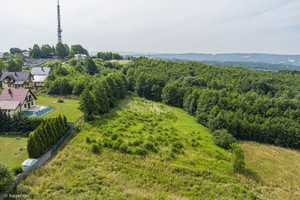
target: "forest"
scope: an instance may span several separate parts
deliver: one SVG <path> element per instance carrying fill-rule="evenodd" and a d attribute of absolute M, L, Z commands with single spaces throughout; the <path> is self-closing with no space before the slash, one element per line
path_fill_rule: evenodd
<path fill-rule="evenodd" d="M 193 62 L 176 62 L 156 60 L 141 57 L 132 59 L 130 63 L 123 66 L 117 63 L 111 63 L 98 59 L 88 59 L 83 62 L 79 61 L 63 68 L 59 63 L 54 64 L 54 73 L 47 78 L 46 85 L 49 94 L 70 95 L 81 95 L 82 109 L 86 117 L 106 112 L 109 107 L 113 107 L 115 101 L 123 97 L 128 90 L 135 93 L 139 96 L 147 99 L 165 103 L 172 106 L 182 108 L 197 119 L 197 122 L 209 128 L 211 132 L 218 130 L 225 129 L 238 140 L 249 140 L 286 147 L 300 149 L 300 75 L 293 71 L 283 70 L 278 72 L 256 71 L 240 67 L 221 67 Z M 91 102 L 85 104 L 83 99 Z"/>

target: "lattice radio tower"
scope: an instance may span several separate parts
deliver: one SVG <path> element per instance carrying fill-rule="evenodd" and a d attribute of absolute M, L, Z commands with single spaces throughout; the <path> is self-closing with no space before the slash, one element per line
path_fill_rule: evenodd
<path fill-rule="evenodd" d="M 58 38 L 58 42 L 62 42 L 62 34 L 61 36 L 62 31 L 61 26 L 61 22 L 60 9 L 59 0 L 57 1 L 58 3 L 57 7 L 57 11 L 58 25 L 58 31 L 57 29 L 58 34 L 57 32 Z"/>

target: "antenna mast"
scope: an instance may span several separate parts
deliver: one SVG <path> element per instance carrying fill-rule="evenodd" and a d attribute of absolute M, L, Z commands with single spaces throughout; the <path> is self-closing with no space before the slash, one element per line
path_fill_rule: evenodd
<path fill-rule="evenodd" d="M 58 33 L 58 43 L 61 42 L 62 42 L 62 34 L 61 36 L 62 31 L 61 26 L 61 22 L 60 9 L 59 0 L 57 1 L 58 3 L 57 7 L 57 11 L 58 25 L 58 31 L 57 29 Z"/>

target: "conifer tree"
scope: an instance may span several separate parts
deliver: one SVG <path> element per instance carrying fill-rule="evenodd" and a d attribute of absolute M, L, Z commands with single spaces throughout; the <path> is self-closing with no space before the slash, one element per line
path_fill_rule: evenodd
<path fill-rule="evenodd" d="M 84 114 L 85 119 L 87 120 L 91 120 L 93 117 L 93 113 L 94 115 L 95 111 L 97 108 L 94 96 L 91 93 L 88 88 L 86 88 L 81 95 L 81 99 L 79 104 L 80 104 L 79 108 Z"/>
<path fill-rule="evenodd" d="M 27 143 L 27 150 L 29 158 L 39 158 L 39 150 L 33 135 L 32 135 L 28 138 Z"/>
<path fill-rule="evenodd" d="M 94 95 L 97 107 L 96 111 L 97 113 L 98 114 L 107 113 L 109 109 L 109 105 L 108 98 L 106 94 L 106 92 L 102 85 L 103 84 L 98 84 L 93 90 L 93 95 Z"/>
<path fill-rule="evenodd" d="M 48 120 L 43 127 L 43 129 L 45 132 L 48 138 L 48 149 L 53 143 L 54 145 L 54 138 L 55 140 L 54 136 L 55 138 L 54 134 L 50 128 L 50 123 Z"/>
<path fill-rule="evenodd" d="M 49 123 L 50 123 L 50 127 L 51 127 L 54 134 L 55 135 L 54 142 L 55 143 L 58 141 L 59 137 L 59 133 L 56 125 L 55 124 L 54 120 L 52 118 Z"/>
<path fill-rule="evenodd" d="M 43 141 L 40 136 L 39 133 L 35 132 L 34 132 L 33 136 L 35 141 L 37 145 L 37 152 L 38 156 L 42 156 L 44 154 L 45 148 L 45 143 L 44 145 Z"/>
<path fill-rule="evenodd" d="M 64 133 L 64 129 L 61 123 L 60 122 L 59 118 L 56 118 L 55 121 L 55 123 L 57 127 L 59 135 L 59 139 L 61 139 L 62 136 L 63 138 Z"/>
<path fill-rule="evenodd" d="M 37 132 L 36 130 L 35 134 L 39 134 L 39 135 L 41 138 L 44 144 L 44 149 L 45 151 L 48 147 L 48 142 L 47 137 L 44 130 L 43 131 L 44 123 L 43 123 L 37 128 Z"/>
<path fill-rule="evenodd" d="M 64 115 L 63 114 L 63 119 L 64 123 L 67 128 L 68 131 L 69 129 L 69 127 L 66 116 Z"/>

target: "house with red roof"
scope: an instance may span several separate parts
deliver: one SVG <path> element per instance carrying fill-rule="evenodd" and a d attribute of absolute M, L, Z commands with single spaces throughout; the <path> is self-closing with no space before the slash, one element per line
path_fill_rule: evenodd
<path fill-rule="evenodd" d="M 30 89 L 3 89 L 3 90 L 0 96 L 0 109 L 8 114 L 13 115 L 13 114 L 27 110 L 30 108 L 35 106 L 35 100 L 37 100 L 36 96 L 34 95 Z"/>

